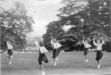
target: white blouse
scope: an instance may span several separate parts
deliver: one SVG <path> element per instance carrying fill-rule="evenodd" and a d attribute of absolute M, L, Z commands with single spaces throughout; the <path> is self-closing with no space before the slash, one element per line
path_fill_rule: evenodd
<path fill-rule="evenodd" d="M 9 49 L 13 49 L 13 48 L 12 44 L 7 41 L 7 48 Z"/>
<path fill-rule="evenodd" d="M 60 45 L 58 42 L 53 44 L 54 49 L 57 49 L 61 47 L 61 43 Z"/>
<path fill-rule="evenodd" d="M 40 47 L 39 49 L 41 53 L 43 53 L 48 52 L 46 48 L 43 46 L 44 47 Z"/>
<path fill-rule="evenodd" d="M 104 41 L 102 41 L 102 43 L 97 44 L 97 42 L 96 44 L 94 40 L 93 42 L 96 47 L 97 45 L 96 49 L 98 50 L 102 50 L 102 46 L 104 43 Z"/>
<path fill-rule="evenodd" d="M 92 46 L 88 43 L 84 43 L 86 42 L 83 43 L 85 48 L 90 48 Z"/>
<path fill-rule="evenodd" d="M 84 39 L 83 41 L 84 47 L 86 48 L 90 48 L 91 46 L 88 42 L 84 42 Z"/>
<path fill-rule="evenodd" d="M 56 49 L 57 49 L 61 47 L 61 44 L 59 43 L 55 40 L 51 40 L 51 43 L 55 50 Z"/>

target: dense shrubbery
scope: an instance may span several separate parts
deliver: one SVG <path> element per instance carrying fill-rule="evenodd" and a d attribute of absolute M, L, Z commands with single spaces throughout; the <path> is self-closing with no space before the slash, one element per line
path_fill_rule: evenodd
<path fill-rule="evenodd" d="M 106 42 L 103 46 L 103 50 L 109 52 L 111 52 L 111 42 Z"/>

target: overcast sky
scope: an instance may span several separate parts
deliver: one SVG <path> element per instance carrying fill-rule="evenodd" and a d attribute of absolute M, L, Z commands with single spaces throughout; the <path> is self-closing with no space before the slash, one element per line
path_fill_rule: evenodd
<path fill-rule="evenodd" d="M 59 18 L 55 15 L 58 13 L 58 9 L 62 7 L 62 3 L 61 5 L 60 2 L 62 0 L 2 0 L 6 3 L 4 3 L 4 7 L 8 9 L 9 8 L 13 7 L 13 1 L 18 1 L 24 4 L 27 10 L 29 15 L 33 16 L 35 23 L 33 26 L 34 31 L 29 34 L 30 37 L 36 36 L 40 36 L 46 32 L 46 25 L 50 22 L 58 19 Z"/>

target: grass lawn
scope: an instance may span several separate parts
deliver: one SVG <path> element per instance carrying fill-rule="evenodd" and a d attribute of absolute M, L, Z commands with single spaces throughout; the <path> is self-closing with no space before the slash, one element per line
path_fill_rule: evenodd
<path fill-rule="evenodd" d="M 97 62 L 95 61 L 96 53 L 94 52 L 90 52 L 88 56 L 89 60 L 89 61 L 86 65 L 85 60 L 85 59 L 83 55 L 83 52 L 77 52 L 73 51 L 75 52 L 61 52 L 59 56 L 60 61 L 59 59 L 57 66 L 55 67 L 53 66 L 52 53 L 52 52 L 47 53 L 48 59 L 49 59 L 49 63 L 44 66 L 45 67 L 46 75 L 66 75 L 83 74 L 111 74 L 111 53 L 104 52 L 104 55 L 101 61 L 101 69 L 99 70 L 97 70 Z M 13 64 L 8 65 L 8 59 L 6 54 L 0 54 L 1 56 L 1 70 L 2 74 L 0 75 L 41 75 L 40 65 L 39 67 L 38 62 L 38 53 L 15 53 L 14 56 L 14 58 L 12 58 Z"/>

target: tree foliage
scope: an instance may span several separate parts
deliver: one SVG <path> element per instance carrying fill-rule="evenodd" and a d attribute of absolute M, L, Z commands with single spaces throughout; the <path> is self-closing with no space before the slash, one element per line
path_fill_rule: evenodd
<path fill-rule="evenodd" d="M 49 24 L 47 27 L 47 34 L 46 32 L 45 37 L 50 38 L 50 36 L 53 36 L 58 39 L 59 38 L 61 38 L 58 40 L 65 40 L 65 41 L 69 39 L 70 41 L 74 41 L 74 43 L 76 39 L 76 41 L 80 41 L 82 38 L 83 37 L 87 37 L 85 38 L 92 36 L 90 37 L 94 36 L 92 37 L 98 37 L 98 35 L 100 35 L 107 41 L 111 40 L 111 18 L 109 17 L 111 17 L 110 13 L 111 15 L 111 10 L 110 6 L 111 4 L 110 0 L 63 0 L 62 2 L 64 3 L 64 7 L 59 9 L 60 13 L 57 16 L 61 19 L 58 21 L 54 21 L 50 23 Z M 66 25 L 71 25 L 72 27 L 66 32 L 63 31 L 62 27 Z M 49 41 L 50 40 L 47 40 L 47 42 Z M 62 35 L 59 34 L 63 33 L 62 34 Z M 57 35 L 58 37 L 56 37 Z"/>
<path fill-rule="evenodd" d="M 72 10 L 72 11 L 68 9 L 71 8 L 69 9 L 74 9 L 75 4 L 74 6 L 75 1 L 71 0 L 74 1 L 70 3 L 74 5 L 72 6 L 67 6 L 67 5 L 61 9 L 65 10 L 63 12 L 62 10 L 60 16 L 62 16 L 62 20 L 61 20 L 62 22 L 65 18 L 65 20 L 69 20 L 71 21 L 71 25 L 76 25 L 76 27 L 81 28 L 80 30 L 84 32 L 89 34 L 90 33 L 94 31 L 95 33 L 95 31 L 100 32 L 102 32 L 108 36 L 109 36 L 111 35 L 107 35 L 107 33 L 109 34 L 111 31 L 110 31 L 111 29 L 110 20 L 111 22 L 110 15 L 111 10 L 110 5 L 110 0 L 86 0 L 88 1 L 84 0 L 82 1 L 86 1 L 86 5 L 87 3 L 86 7 L 83 8 L 77 7 L 81 10 L 77 12 L 79 13 L 76 13 L 76 12 Z M 68 17 L 66 16 L 64 16 L 64 14 L 68 15 Z M 76 8 L 75 9 L 76 11 Z"/>
<path fill-rule="evenodd" d="M 20 48 L 24 47 L 26 40 L 26 34 L 32 31 L 32 25 L 34 22 L 32 18 L 32 17 L 27 15 L 27 12 L 23 4 L 19 3 L 20 2 L 15 2 L 14 8 L 7 10 L 6 10 L 2 7 L 0 7 L 1 8 L 0 15 L 0 25 L 1 31 L 0 38 L 1 36 L 1 41 L 5 41 L 7 40 L 12 42 L 15 48 Z"/>

